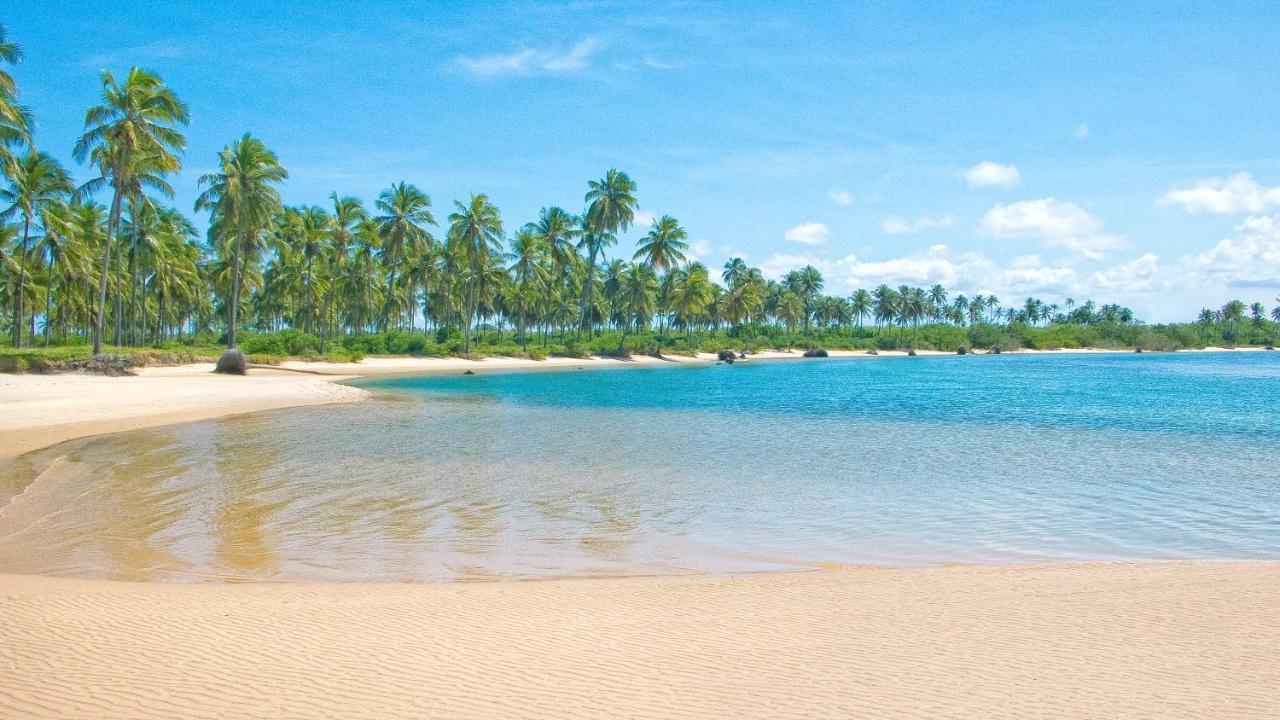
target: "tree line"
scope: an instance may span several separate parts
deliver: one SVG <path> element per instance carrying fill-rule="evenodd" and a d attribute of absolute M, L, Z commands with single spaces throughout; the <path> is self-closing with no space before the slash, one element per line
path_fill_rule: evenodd
<path fill-rule="evenodd" d="M 142 346 L 213 336 L 233 348 L 242 333 L 298 332 L 331 344 L 371 333 L 425 330 L 443 338 L 457 331 L 464 354 L 474 352 L 478 334 L 489 333 L 521 346 L 591 342 L 605 332 L 618 348 L 663 350 L 663 343 L 696 346 L 699 336 L 795 337 L 811 344 L 835 338 L 872 338 L 912 347 L 927 326 L 1132 327 L 1138 324 L 1128 307 L 1067 299 L 1061 305 L 1033 298 L 1007 305 L 994 295 L 954 295 L 941 285 L 862 288 L 847 296 L 824 294 L 824 278 L 810 265 L 774 280 L 735 257 L 716 272 L 688 256 L 688 234 L 674 216 L 654 218 L 634 248 L 618 248 L 619 236 L 636 224 L 637 184 L 617 168 L 588 183 L 580 210 L 547 206 L 531 221 L 509 228 L 487 194 L 456 201 L 439 218 L 428 194 L 404 180 L 387 186 L 369 208 L 355 197 L 332 194 L 320 205 L 285 205 L 279 191 L 289 174 L 275 153 L 249 133 L 222 148 L 214 171 L 201 177 L 193 211 L 208 211 L 209 223 L 203 234 L 173 202 L 170 178 L 181 170 L 190 110 L 156 74 L 134 67 L 121 79 L 103 70 L 100 97 L 88 110 L 72 155 L 88 172 L 79 185 L 55 158 L 35 146 L 31 112 L 18 101 L 18 88 L 4 66 L 21 60 L 21 52 L 0 29 L 0 314 L 12 347 L 91 342 L 96 355 L 107 345 Z M 1219 309 L 1202 311 L 1197 324 L 1230 341 L 1271 333 L 1280 310 L 1234 300 Z"/>

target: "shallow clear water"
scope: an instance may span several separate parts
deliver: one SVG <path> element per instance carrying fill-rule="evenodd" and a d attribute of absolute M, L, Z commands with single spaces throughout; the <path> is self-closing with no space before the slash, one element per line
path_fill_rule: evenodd
<path fill-rule="evenodd" d="M 1272 353 L 1203 353 L 854 359 L 395 378 L 362 383 L 379 393 L 373 402 L 274 412 L 115 435 L 59 448 L 33 460 L 51 464 L 0 512 L 0 570 L 139 579 L 445 579 L 512 576 L 749 571 L 844 563 L 1010 562 L 1055 559 L 1280 557 L 1280 357 Z"/>

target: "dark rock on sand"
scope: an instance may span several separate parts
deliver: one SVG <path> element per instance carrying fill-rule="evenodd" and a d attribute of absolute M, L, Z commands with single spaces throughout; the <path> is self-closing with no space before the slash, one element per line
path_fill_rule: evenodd
<path fill-rule="evenodd" d="M 214 372 L 226 374 L 245 375 L 247 371 L 247 358 L 241 350 L 234 348 L 226 351 L 220 356 L 216 364 Z"/>

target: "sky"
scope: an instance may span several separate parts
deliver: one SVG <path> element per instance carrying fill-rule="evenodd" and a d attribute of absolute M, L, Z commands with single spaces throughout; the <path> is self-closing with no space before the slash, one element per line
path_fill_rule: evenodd
<path fill-rule="evenodd" d="M 945 285 L 954 292 L 996 294 L 1007 304 L 1035 295 L 1051 302 L 1085 298 L 1128 305 L 1147 321 L 1179 320 L 1236 297 L 1275 306 L 1280 290 L 1280 72 L 1280 3 L 966 2 L 517 3 L 337 2 L 47 2 L 26 2 L 0 19 L 26 56 L 12 72 L 37 121 L 36 142 L 85 177 L 69 154 L 106 68 L 121 76 L 134 64 L 159 73 L 192 108 L 187 149 L 174 203 L 190 212 L 200 174 L 212 170 L 218 150 L 247 131 L 265 141 L 291 173 L 282 195 L 289 204 L 326 204 L 331 191 L 372 202 L 390 183 L 405 180 L 428 192 L 439 220 L 473 192 L 489 194 L 512 232 L 549 204 L 580 212 L 588 182 L 616 166 L 637 181 L 640 211 L 616 251 L 627 256 L 653 216 L 673 215 L 690 233 L 690 254 L 717 271 L 730 256 L 741 256 L 773 278 L 807 263 L 822 269 L 829 295 L 882 284 Z"/>

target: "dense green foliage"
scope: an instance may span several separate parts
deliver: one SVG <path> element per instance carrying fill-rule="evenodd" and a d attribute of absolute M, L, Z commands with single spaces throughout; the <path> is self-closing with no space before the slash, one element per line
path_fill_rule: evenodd
<path fill-rule="evenodd" d="M 18 88 L 0 69 L 0 326 L 12 348 L 4 356 L 16 367 L 104 351 L 142 358 L 142 352 L 120 348 L 154 348 L 186 357 L 214 355 L 216 345 L 237 346 L 256 357 L 351 357 L 370 354 L 571 356 L 777 347 L 876 348 L 1050 348 L 1103 347 L 1159 349 L 1275 343 L 1280 310 L 1237 301 L 1203 312 L 1196 323 L 1148 327 L 1124 307 L 1066 300 L 1061 306 L 1033 298 L 1007 305 L 994 295 L 952 295 L 946 288 L 884 287 L 826 296 L 822 273 L 807 265 L 774 281 L 736 257 L 717 272 L 686 257 L 687 233 L 671 215 L 655 219 L 634 249 L 618 248 L 618 236 L 635 222 L 637 183 L 616 168 L 587 184 L 580 213 L 552 206 L 512 231 L 487 195 L 474 194 L 438 221 L 429 195 L 403 180 L 390 185 L 370 207 L 333 192 L 323 205 L 283 206 L 279 189 L 288 172 L 268 146 L 248 133 L 221 150 L 193 209 L 210 213 L 204 234 L 179 210 L 165 203 L 173 195 L 166 178 L 180 171 L 188 109 L 160 77 L 134 67 L 122 80 L 103 72 L 101 101 L 89 108 L 75 154 L 90 178 L 78 187 L 55 159 L 32 146 L 30 115 L 16 102 Z M 21 57 L 0 29 L 0 68 Z M 66 349 L 41 355 L 29 346 Z"/>

